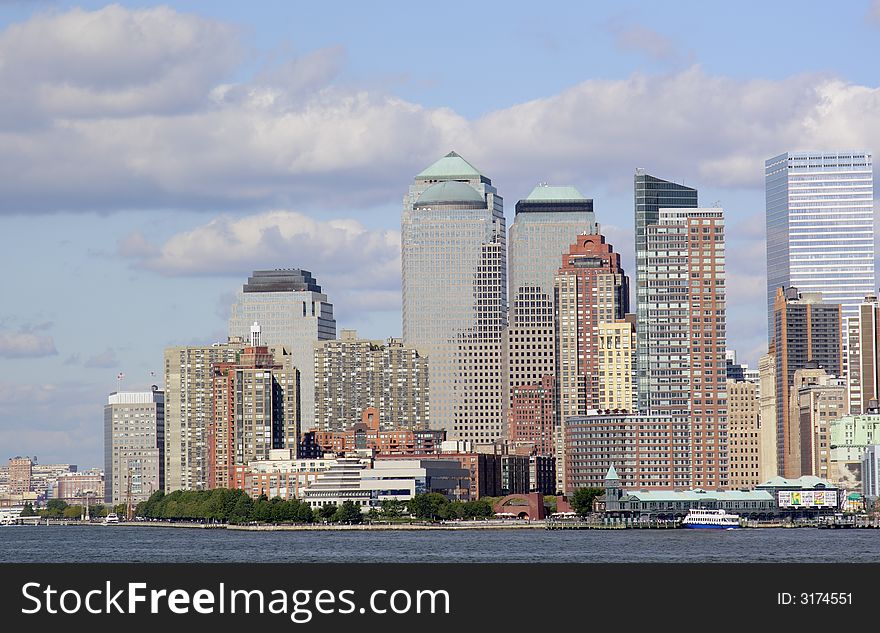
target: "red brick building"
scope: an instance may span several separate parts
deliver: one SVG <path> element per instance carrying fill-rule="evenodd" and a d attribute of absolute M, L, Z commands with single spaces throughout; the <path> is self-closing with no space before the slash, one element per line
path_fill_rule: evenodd
<path fill-rule="evenodd" d="M 400 430 L 386 431 L 380 430 L 380 417 L 378 409 L 368 406 L 363 412 L 361 422 L 354 424 L 350 430 L 341 432 L 323 431 L 315 431 L 315 442 L 327 453 L 345 454 L 357 450 L 374 450 L 378 457 L 397 456 L 419 456 L 438 453 L 442 442 L 445 438 L 445 430 Z"/>
<path fill-rule="evenodd" d="M 508 415 L 508 441 L 515 444 L 530 443 L 534 445 L 534 452 L 539 455 L 553 455 L 554 449 L 555 398 L 554 390 L 555 378 L 548 374 L 537 384 L 512 387 L 510 408 Z"/>

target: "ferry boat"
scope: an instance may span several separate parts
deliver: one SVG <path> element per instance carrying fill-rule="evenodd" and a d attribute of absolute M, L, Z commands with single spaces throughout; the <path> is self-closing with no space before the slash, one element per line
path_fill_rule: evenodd
<path fill-rule="evenodd" d="M 709 509 L 690 509 L 687 515 L 682 522 L 682 527 L 687 528 L 704 528 L 727 529 L 734 529 L 740 527 L 740 516 L 736 514 L 728 514 L 722 509 L 715 510 Z"/>
<path fill-rule="evenodd" d="M 105 525 L 115 524 L 119 524 L 119 519 L 117 513 L 109 513 L 106 517 L 104 521 Z"/>

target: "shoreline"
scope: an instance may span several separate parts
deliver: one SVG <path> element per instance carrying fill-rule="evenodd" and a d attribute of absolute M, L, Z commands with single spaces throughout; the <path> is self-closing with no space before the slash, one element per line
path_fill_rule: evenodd
<path fill-rule="evenodd" d="M 349 525 L 327 524 L 315 524 L 247 525 L 212 524 L 189 522 L 137 521 L 106 525 L 102 523 L 57 523 L 52 526 L 116 527 L 149 527 L 191 529 L 219 529 L 248 532 L 301 531 L 414 531 L 443 530 L 448 531 L 467 530 L 546 529 L 546 523 L 542 521 L 515 523 L 497 523 L 479 522 L 455 524 L 355 524 Z"/>

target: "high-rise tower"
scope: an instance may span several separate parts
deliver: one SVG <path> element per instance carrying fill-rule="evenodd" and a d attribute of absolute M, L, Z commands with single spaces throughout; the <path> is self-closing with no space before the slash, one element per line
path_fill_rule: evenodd
<path fill-rule="evenodd" d="M 502 332 L 506 324 L 507 290 L 506 267 L 506 233 L 502 199 L 489 179 L 455 152 L 451 152 L 417 175 L 404 200 L 402 219 L 402 264 L 403 342 L 428 356 L 431 427 L 446 430 L 450 439 L 470 439 L 480 442 L 491 442 L 503 436 Z"/>
<path fill-rule="evenodd" d="M 315 396 L 314 349 L 317 341 L 336 339 L 336 324 L 333 314 L 333 307 L 310 272 L 298 269 L 256 270 L 239 293 L 233 305 L 229 323 L 229 336 L 250 340 L 252 326 L 256 321 L 260 327 L 260 346 L 282 345 L 289 351 L 294 366 L 300 373 L 301 430 L 305 431 L 315 428 Z"/>
<path fill-rule="evenodd" d="M 660 208 L 696 208 L 698 203 L 697 189 L 661 179 L 647 174 L 644 169 L 637 169 L 634 178 L 635 216 L 636 293 L 637 315 L 637 359 L 638 405 L 640 410 L 647 410 L 648 379 L 647 374 L 647 327 L 649 319 L 647 308 L 647 290 L 646 283 L 648 271 L 647 256 L 647 233 L 648 227 L 658 222 Z"/>
<path fill-rule="evenodd" d="M 873 181 L 872 154 L 868 151 L 812 152 L 787 152 L 765 161 L 766 224 L 767 230 L 767 293 L 769 336 L 773 334 L 772 314 L 776 290 L 781 287 L 796 287 L 802 293 L 820 292 L 825 302 L 842 305 L 843 317 L 856 316 L 864 297 L 875 293 Z"/>

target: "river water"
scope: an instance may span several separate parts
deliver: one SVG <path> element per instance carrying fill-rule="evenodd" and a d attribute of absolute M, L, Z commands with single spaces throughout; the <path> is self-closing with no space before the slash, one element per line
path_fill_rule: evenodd
<path fill-rule="evenodd" d="M 603 563 L 642 562 L 880 562 L 880 530 L 763 529 L 719 530 L 590 530 L 547 531 L 542 529 L 431 531 L 299 531 L 253 532 L 155 527 L 47 526 L 12 526 L 0 528 L 0 562 L 213 562 L 222 563 L 269 562 L 401 562 L 405 563 L 450 562 L 498 563 L 503 562 Z"/>

